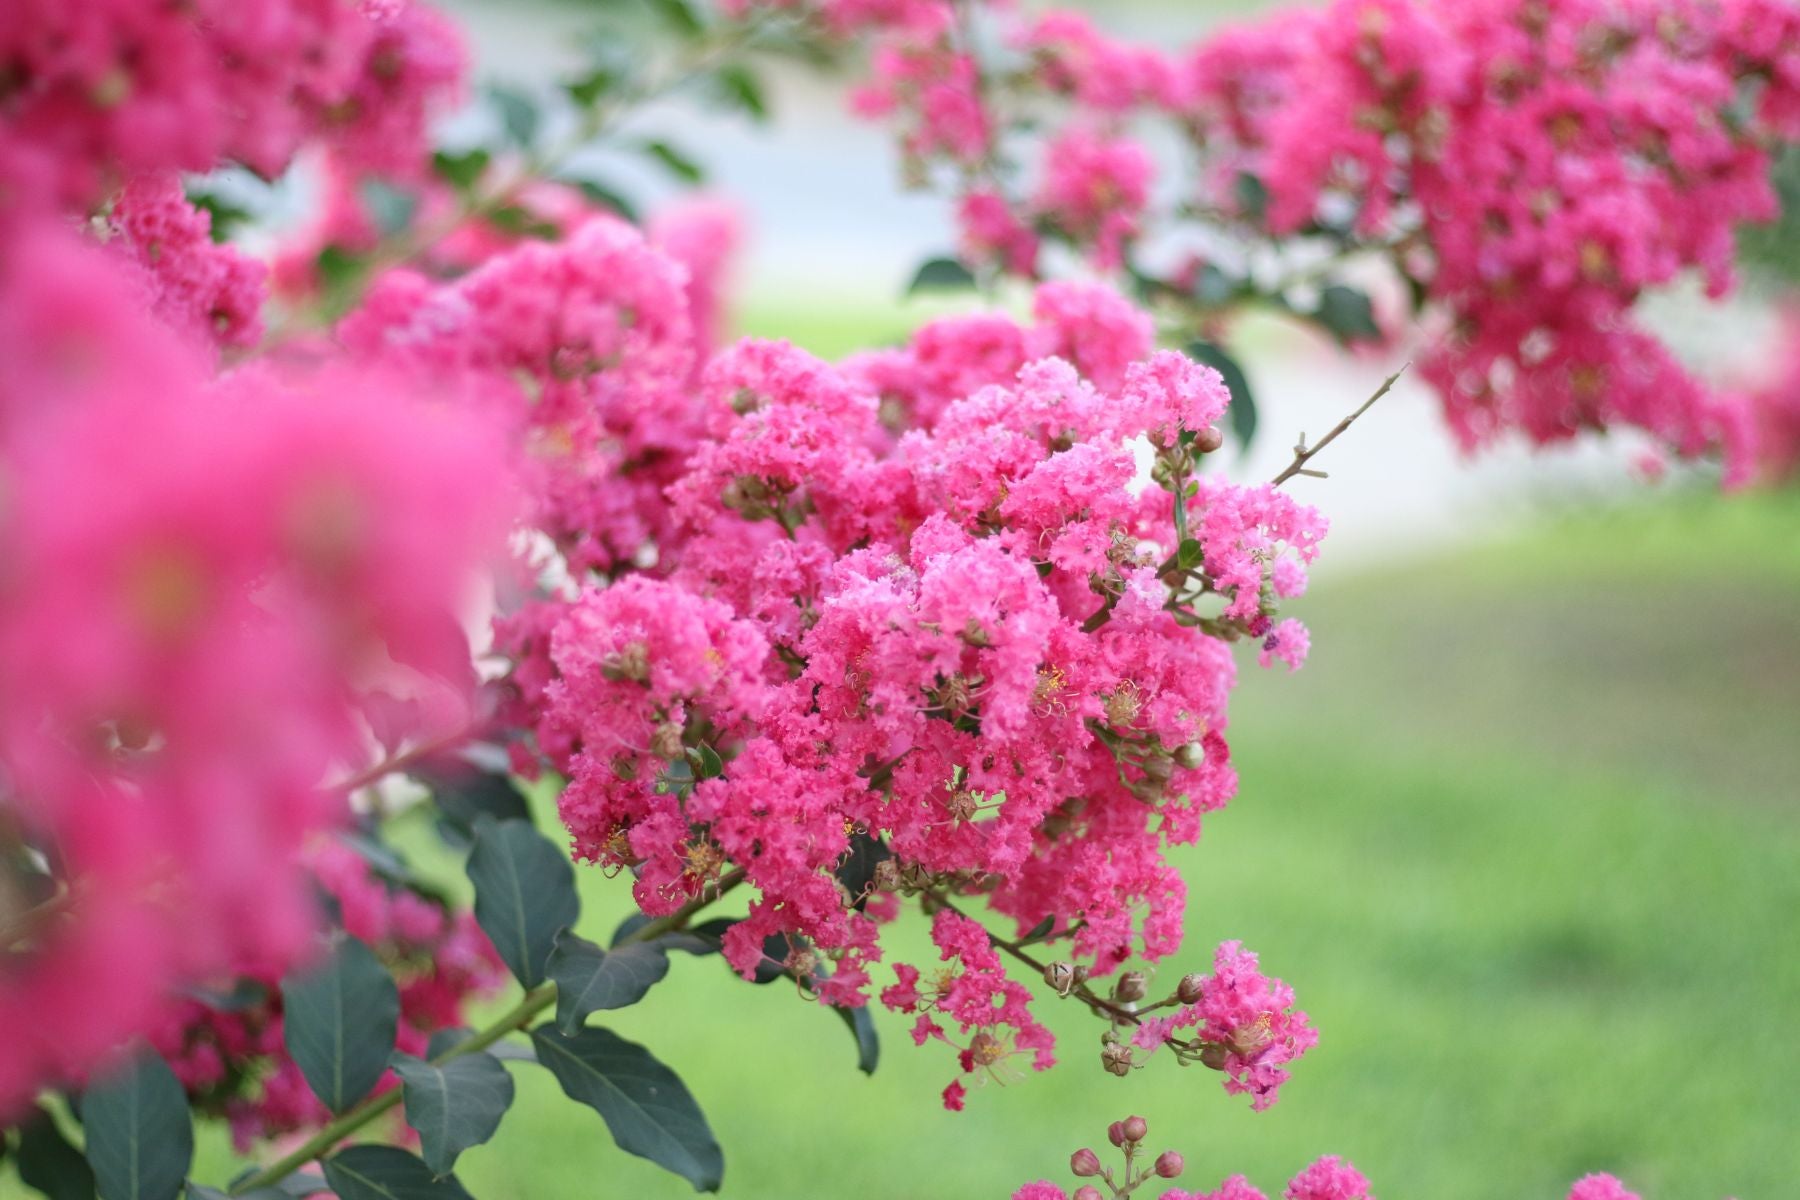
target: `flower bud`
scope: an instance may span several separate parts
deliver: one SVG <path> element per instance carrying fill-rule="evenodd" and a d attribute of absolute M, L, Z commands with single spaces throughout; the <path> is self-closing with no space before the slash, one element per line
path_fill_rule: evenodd
<path fill-rule="evenodd" d="M 1077 984 L 1076 968 L 1068 962 L 1058 961 L 1047 964 L 1044 970 L 1044 980 L 1060 997 L 1067 997 Z"/>
<path fill-rule="evenodd" d="M 1122 1121 L 1115 1121 L 1108 1126 L 1108 1140 L 1116 1147 L 1122 1147 L 1125 1142 Z"/>
<path fill-rule="evenodd" d="M 1224 1071 L 1229 1055 L 1228 1047 L 1219 1043 L 1207 1042 L 1202 1044 L 1199 1056 L 1201 1063 L 1208 1068 L 1219 1071 Z"/>
<path fill-rule="evenodd" d="M 658 757 L 668 760 L 679 759 L 683 754 L 683 726 L 672 721 L 659 724 L 652 735 L 650 746 L 652 753 Z"/>
<path fill-rule="evenodd" d="M 1183 768 L 1190 770 L 1197 769 L 1205 763 L 1205 753 L 1203 745 L 1199 742 L 1189 742 L 1177 749 L 1173 756 L 1176 763 Z"/>
<path fill-rule="evenodd" d="M 1127 1076 L 1132 1068 L 1132 1048 L 1126 1044 L 1114 1043 L 1103 1046 L 1102 1057 L 1103 1068 L 1109 1073 L 1121 1077 Z"/>
<path fill-rule="evenodd" d="M 1194 442 L 1195 448 L 1202 454 L 1213 453 L 1220 449 L 1224 440 L 1222 432 L 1214 425 L 1209 424 L 1196 431 Z"/>
<path fill-rule="evenodd" d="M 1141 972 L 1125 972 L 1112 990 L 1112 999 L 1128 1004 L 1143 999 L 1150 989 L 1150 983 Z"/>
<path fill-rule="evenodd" d="M 1180 1176 L 1185 1166 L 1183 1157 L 1178 1153 L 1172 1150 L 1163 1152 L 1154 1162 L 1154 1171 L 1157 1176 L 1167 1179 L 1173 1179 Z"/>
<path fill-rule="evenodd" d="M 1102 1192 L 1090 1185 L 1077 1189 L 1071 1200 L 1103 1200 Z"/>
<path fill-rule="evenodd" d="M 1075 1176 L 1084 1178 L 1098 1176 L 1101 1171 L 1101 1164 L 1093 1149 L 1083 1148 L 1073 1154 L 1070 1161 L 1070 1169 Z"/>
<path fill-rule="evenodd" d="M 1129 1003 L 1141 1000 L 1147 995 L 1147 979 L 1143 972 L 1130 971 L 1123 974 L 1116 983 L 1114 990 L 1114 998 L 1121 1002 Z"/>
<path fill-rule="evenodd" d="M 1147 1134 L 1147 1123 L 1144 1118 L 1134 1115 L 1125 1119 L 1122 1123 L 1123 1133 L 1126 1140 L 1132 1143 L 1140 1142 Z"/>
<path fill-rule="evenodd" d="M 1206 977 L 1200 973 L 1190 973 L 1183 976 L 1178 985 L 1176 992 L 1177 999 L 1182 1003 L 1190 1005 L 1198 1003 L 1203 996 Z"/>

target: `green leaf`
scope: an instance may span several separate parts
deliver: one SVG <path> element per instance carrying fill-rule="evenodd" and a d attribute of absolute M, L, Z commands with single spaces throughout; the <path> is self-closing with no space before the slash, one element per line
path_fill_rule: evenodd
<path fill-rule="evenodd" d="M 624 1040 L 604 1029 L 586 1028 L 567 1036 L 548 1023 L 531 1030 L 541 1063 L 554 1074 L 568 1096 L 598 1111 L 621 1150 L 648 1159 L 688 1180 L 698 1191 L 717 1191 L 723 1179 L 723 1155 L 695 1101 L 679 1078 L 641 1046 Z"/>
<path fill-rule="evenodd" d="M 558 938 L 546 969 L 558 986 L 556 1026 L 565 1034 L 574 1034 L 591 1012 L 622 1008 L 636 1003 L 668 973 L 669 964 L 665 950 L 653 943 L 631 943 L 609 951 L 567 930 Z"/>
<path fill-rule="evenodd" d="M 1204 555 L 1203 545 L 1198 540 L 1190 537 L 1182 541 L 1177 552 L 1177 568 L 1189 572 L 1203 563 Z"/>
<path fill-rule="evenodd" d="M 687 0 L 647 0 L 649 6 L 658 18 L 673 32 L 683 38 L 696 38 L 704 32 L 704 25 L 697 11 Z"/>
<path fill-rule="evenodd" d="M 1219 345 L 1206 341 L 1195 341 L 1186 346 L 1186 353 L 1192 358 L 1212 367 L 1219 372 L 1232 400 L 1226 412 L 1233 435 L 1241 447 L 1248 448 L 1257 429 L 1258 417 L 1256 403 L 1247 375 L 1235 358 Z"/>
<path fill-rule="evenodd" d="M 186 1095 L 173 1073 L 160 1056 L 147 1048 L 85 1090 L 81 1106 L 87 1153 L 100 1200 L 174 1200 L 181 1195 L 193 1156 L 194 1140 Z"/>
<path fill-rule="evenodd" d="M 1379 340 L 1382 334 L 1374 319 L 1371 301 L 1365 293 L 1342 284 L 1330 284 L 1322 290 L 1318 305 L 1312 316 L 1342 344 L 1347 346 L 1360 341 Z"/>
<path fill-rule="evenodd" d="M 324 1160 L 323 1165 L 326 1181 L 341 1200 L 470 1200 L 469 1194 L 453 1176 L 440 1179 L 417 1157 L 396 1147 L 379 1145 L 355 1145 L 347 1148 Z"/>
<path fill-rule="evenodd" d="M 395 1043 L 399 1010 L 399 994 L 391 975 L 368 946 L 353 936 L 341 935 L 325 960 L 304 972 L 290 974 L 282 982 L 285 1045 L 313 1091 L 333 1113 L 343 1113 L 369 1093 L 385 1071 Z"/>
<path fill-rule="evenodd" d="M 36 1108 L 29 1119 L 18 1127 L 19 1140 L 15 1155 L 15 1168 L 21 1181 L 52 1200 L 95 1200 L 94 1174 L 82 1152 L 67 1140 L 51 1114 L 42 1108 Z"/>
<path fill-rule="evenodd" d="M 587 73 L 562 83 L 563 90 L 578 107 L 592 109 L 599 100 L 616 86 L 620 78 L 617 72 L 607 65 L 596 64 Z"/>
<path fill-rule="evenodd" d="M 636 204 L 609 184 L 591 177 L 566 175 L 558 176 L 560 182 L 577 187 L 589 202 L 606 207 L 631 223 L 639 224 L 640 216 Z"/>
<path fill-rule="evenodd" d="M 491 156 L 487 148 L 478 147 L 459 153 L 441 150 L 434 153 L 432 160 L 434 170 L 439 176 L 460 192 L 470 191 L 480 179 L 490 162 Z"/>
<path fill-rule="evenodd" d="M 448 899 L 441 888 L 412 868 L 396 849 L 381 839 L 377 830 L 372 824 L 367 831 L 356 829 L 341 830 L 335 835 L 339 842 L 356 853 L 373 873 L 388 882 L 442 902 Z"/>
<path fill-rule="evenodd" d="M 546 240 L 555 240 L 561 232 L 554 223 L 543 219 L 522 205 L 512 204 L 502 206 L 487 213 L 485 219 L 495 227 L 512 234 Z"/>
<path fill-rule="evenodd" d="M 921 264 L 906 290 L 906 295 L 911 296 L 922 291 L 941 290 L 959 290 L 973 288 L 976 281 L 968 268 L 954 258 L 946 257 L 935 257 Z"/>
<path fill-rule="evenodd" d="M 703 744 L 697 747 L 691 748 L 686 752 L 693 770 L 694 776 L 697 780 L 713 779 L 723 773 L 724 765 L 718 753 L 711 746 Z"/>
<path fill-rule="evenodd" d="M 742 64 L 732 63 L 718 69 L 711 77 L 711 87 L 716 98 L 723 106 L 741 111 L 758 123 L 767 122 L 770 114 L 765 91 L 759 77 Z"/>
<path fill-rule="evenodd" d="M 858 1067 L 863 1073 L 871 1075 L 875 1072 L 879 1059 L 879 1040 L 871 1015 L 867 1006 L 853 1008 L 833 1005 L 832 1009 L 843 1019 L 854 1037 L 858 1052 Z"/>
<path fill-rule="evenodd" d="M 1263 223 L 1266 217 L 1269 199 L 1268 189 L 1260 178 L 1247 172 L 1237 175 L 1234 190 L 1238 204 L 1244 215 L 1257 224 Z"/>
<path fill-rule="evenodd" d="M 536 103 L 526 94 L 515 89 L 499 85 L 490 85 L 487 89 L 488 97 L 495 109 L 507 138 L 520 149 L 529 149 L 534 143 L 540 124 L 540 114 Z"/>
<path fill-rule="evenodd" d="M 684 152 L 663 140 L 650 140 L 642 143 L 640 148 L 673 176 L 683 182 L 691 185 L 701 183 L 704 178 L 704 169 Z"/>
<path fill-rule="evenodd" d="M 404 1110 L 407 1123 L 419 1134 L 422 1158 L 436 1175 L 449 1175 L 461 1151 L 490 1140 L 514 1098 L 513 1079 L 498 1059 L 482 1051 L 454 1057 L 438 1066 L 410 1055 L 395 1054 L 393 1064 L 402 1081 Z"/>
<path fill-rule="evenodd" d="M 504 962 L 526 988 L 534 988 L 546 979 L 545 966 L 559 933 L 574 924 L 580 910 L 571 865 L 560 849 L 524 820 L 497 822 L 483 816 L 476 821 L 474 846 L 467 863 L 467 873 L 475 888 L 474 914 Z"/>
<path fill-rule="evenodd" d="M 851 898 L 852 906 L 859 911 L 863 910 L 872 892 L 877 869 L 882 861 L 893 858 L 892 850 L 880 839 L 862 831 L 851 834 L 847 851 L 834 869 L 834 875 Z"/>
<path fill-rule="evenodd" d="M 209 235 L 214 243 L 227 243 L 238 228 L 250 222 L 255 217 L 251 211 L 214 193 L 189 189 L 187 199 L 194 207 L 208 214 L 210 220 Z"/>

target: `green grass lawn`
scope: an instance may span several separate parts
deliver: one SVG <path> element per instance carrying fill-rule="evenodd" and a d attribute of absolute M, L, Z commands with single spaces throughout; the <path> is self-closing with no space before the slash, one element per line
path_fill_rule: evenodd
<path fill-rule="evenodd" d="M 1216 1074 L 1159 1060 L 1123 1081 L 1099 1071 L 1096 1023 L 1073 1005 L 1045 1001 L 1065 1060 L 1054 1072 L 975 1090 L 963 1115 L 941 1112 L 935 1097 L 952 1073 L 942 1048 L 913 1049 L 900 1020 L 879 1014 L 884 1059 L 872 1079 L 858 1074 L 843 1026 L 781 985 L 752 989 L 711 959 L 681 957 L 648 1002 L 606 1021 L 672 1063 L 698 1095 L 727 1151 L 726 1196 L 757 1200 L 803 1196 L 1000 1198 L 1031 1177 L 1067 1182 L 1066 1154 L 1130 1111 L 1149 1118 L 1154 1142 L 1186 1153 L 1193 1188 L 1243 1170 L 1272 1192 L 1316 1154 L 1345 1153 L 1371 1176 L 1384 1199 L 1557 1200 L 1579 1172 L 1614 1170 L 1654 1200 L 1787 1198 L 1800 1178 L 1800 954 L 1800 812 L 1795 731 L 1800 707 L 1800 497 L 1705 497 L 1558 517 L 1492 545 L 1324 583 L 1292 608 L 1314 624 L 1314 661 L 1297 676 L 1246 669 L 1233 735 L 1243 792 L 1180 861 L 1190 885 L 1190 952 L 1164 973 L 1202 966 L 1216 940 L 1241 936 L 1296 987 L 1324 1037 L 1267 1114 L 1222 1094 Z M 687 1185 L 617 1151 L 594 1114 L 563 1100 L 546 1074 L 522 1065 L 517 1106 L 493 1143 L 465 1154 L 459 1175 L 480 1200 L 682 1196 Z M 623 885 L 583 870 L 592 929 L 606 931 L 627 903 Z M 202 1179 L 229 1173 L 218 1138 L 207 1141 Z M 916 920 L 896 940 L 902 953 L 924 953 Z"/>

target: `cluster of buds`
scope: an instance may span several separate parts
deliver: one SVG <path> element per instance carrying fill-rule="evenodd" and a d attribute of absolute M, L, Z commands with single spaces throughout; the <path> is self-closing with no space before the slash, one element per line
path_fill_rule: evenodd
<path fill-rule="evenodd" d="M 1085 1147 L 1071 1155 L 1070 1170 L 1079 1179 L 1100 1179 L 1109 1190 L 1112 1200 L 1122 1200 L 1151 1179 L 1171 1180 L 1180 1176 L 1185 1165 L 1182 1155 L 1172 1150 L 1165 1150 L 1146 1163 L 1148 1152 L 1143 1145 L 1147 1132 L 1147 1122 L 1140 1116 L 1133 1115 L 1111 1124 L 1108 1129 L 1108 1141 L 1123 1153 L 1123 1167 L 1116 1175 L 1113 1168 L 1103 1165 L 1095 1151 Z M 1093 1184 L 1084 1184 L 1075 1191 L 1072 1200 L 1105 1200 L 1106 1194 Z"/>

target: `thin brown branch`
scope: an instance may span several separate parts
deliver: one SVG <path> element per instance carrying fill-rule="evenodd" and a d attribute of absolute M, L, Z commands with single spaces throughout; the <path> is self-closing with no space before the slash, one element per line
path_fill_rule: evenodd
<path fill-rule="evenodd" d="M 1312 447 L 1305 446 L 1304 434 L 1294 448 L 1295 454 L 1293 461 L 1271 481 L 1278 487 L 1297 474 L 1323 478 L 1325 473 L 1309 469 L 1308 465 L 1312 458 L 1346 431 L 1392 388 L 1411 363 L 1407 363 L 1386 379 L 1374 393 L 1358 408 L 1341 421 Z"/>

